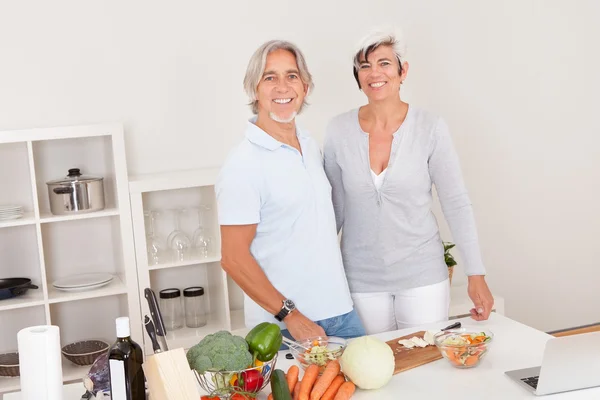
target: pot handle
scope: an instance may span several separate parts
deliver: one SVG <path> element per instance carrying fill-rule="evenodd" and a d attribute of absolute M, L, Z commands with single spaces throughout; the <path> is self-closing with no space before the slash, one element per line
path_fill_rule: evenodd
<path fill-rule="evenodd" d="M 31 284 L 27 284 L 16 288 L 15 289 L 13 293 L 15 295 L 20 295 L 24 293 L 29 289 L 36 289 L 40 288 L 36 285 Z"/>
<path fill-rule="evenodd" d="M 53 191 L 56 194 L 72 194 L 73 192 L 73 188 L 71 187 L 56 187 L 58 188 L 54 188 Z"/>

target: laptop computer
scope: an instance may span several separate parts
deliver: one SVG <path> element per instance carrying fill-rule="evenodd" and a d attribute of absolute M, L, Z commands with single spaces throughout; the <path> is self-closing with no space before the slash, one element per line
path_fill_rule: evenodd
<path fill-rule="evenodd" d="M 594 332 L 563 337 L 552 338 L 546 343 L 541 366 L 504 372 L 506 375 L 536 395 L 544 395 L 593 387 L 600 386 L 600 332 Z"/>

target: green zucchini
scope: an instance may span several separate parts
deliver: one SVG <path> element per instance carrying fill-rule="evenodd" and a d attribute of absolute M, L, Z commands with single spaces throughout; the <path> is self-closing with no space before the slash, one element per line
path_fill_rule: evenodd
<path fill-rule="evenodd" d="M 272 373 L 270 379 L 271 389 L 273 396 L 273 400 L 292 400 L 292 397 L 290 391 L 284 371 L 279 369 L 275 369 Z"/>

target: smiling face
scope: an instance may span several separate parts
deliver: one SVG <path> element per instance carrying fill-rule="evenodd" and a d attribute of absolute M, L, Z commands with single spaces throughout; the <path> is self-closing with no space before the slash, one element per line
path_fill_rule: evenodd
<path fill-rule="evenodd" d="M 358 70 L 358 78 L 361 88 L 370 101 L 379 101 L 398 96 L 401 82 L 405 79 L 408 71 L 408 64 L 404 62 L 402 68 L 402 74 L 399 73 L 399 62 L 391 46 L 385 45 L 381 45 L 367 55 L 367 59 L 361 59 Z"/>
<path fill-rule="evenodd" d="M 301 80 L 295 56 L 290 51 L 279 49 L 268 54 L 265 67 L 265 71 L 257 88 L 258 114 L 259 118 L 267 116 L 277 122 L 284 123 L 289 123 L 294 119 L 301 107 L 308 90 L 308 86 Z"/>

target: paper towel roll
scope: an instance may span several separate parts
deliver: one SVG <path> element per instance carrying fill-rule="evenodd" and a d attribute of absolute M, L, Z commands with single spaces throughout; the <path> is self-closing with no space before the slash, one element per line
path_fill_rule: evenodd
<path fill-rule="evenodd" d="M 59 327 L 55 326 L 44 325 L 25 328 L 17 333 L 20 369 L 21 399 L 26 400 L 62 400 L 63 388 L 60 337 Z"/>

